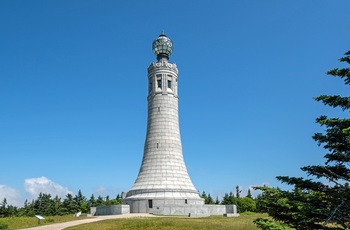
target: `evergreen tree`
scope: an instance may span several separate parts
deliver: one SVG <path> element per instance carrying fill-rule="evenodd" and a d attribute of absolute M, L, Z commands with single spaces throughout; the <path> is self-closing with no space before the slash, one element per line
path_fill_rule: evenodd
<path fill-rule="evenodd" d="M 52 211 L 53 215 L 64 215 L 64 209 L 62 201 L 61 203 L 61 198 L 56 195 L 52 200 Z"/>
<path fill-rule="evenodd" d="M 253 198 L 251 192 L 250 188 L 249 190 L 248 188 L 248 192 L 246 197 L 251 198 Z"/>
<path fill-rule="evenodd" d="M 229 204 L 229 196 L 226 192 L 221 202 L 222 205 L 226 205 Z"/>
<path fill-rule="evenodd" d="M 242 192 L 237 184 L 236 189 L 236 198 L 240 198 L 240 193 Z"/>
<path fill-rule="evenodd" d="M 77 206 L 77 211 L 82 211 L 80 212 L 86 213 L 88 211 L 87 208 L 88 205 L 86 197 L 82 194 L 81 190 L 79 190 L 77 196 L 76 194 L 74 198 L 73 198 L 75 202 L 76 208 Z"/>
<path fill-rule="evenodd" d="M 104 202 L 103 198 L 99 195 L 95 202 L 96 206 L 103 206 L 105 202 Z"/>
<path fill-rule="evenodd" d="M 32 204 L 27 201 L 29 200 L 25 200 L 23 207 L 19 209 L 19 216 L 34 216 L 35 212 L 34 211 L 33 205 Z"/>
<path fill-rule="evenodd" d="M 82 195 L 82 194 L 81 190 L 79 190 L 77 195 L 75 195 L 74 200 L 79 207 L 80 205 L 80 203 L 86 201 L 86 197 Z"/>
<path fill-rule="evenodd" d="M 297 229 L 335 229 L 335 225 L 340 225 L 345 229 L 350 227 L 350 188 L 349 184 L 350 180 L 350 118 L 331 118 L 323 115 L 316 119 L 316 122 L 325 128 L 325 133 L 316 133 L 312 138 L 327 151 L 324 157 L 326 161 L 323 165 L 314 165 L 301 168 L 304 171 L 311 177 L 307 179 L 299 177 L 278 176 L 277 179 L 284 183 L 294 186 L 293 191 L 283 191 L 266 187 L 259 187 L 265 194 L 268 198 L 266 200 L 269 207 L 268 212 L 275 220 L 281 221 Z M 345 111 L 349 112 L 350 108 L 350 97 L 344 97 L 337 95 L 322 95 L 315 98 L 316 101 L 320 101 L 325 105 L 335 108 L 339 108 Z M 350 68 L 336 68 L 326 72 L 330 75 L 342 78 L 346 85 L 350 85 Z M 338 59 L 342 62 L 350 65 L 350 51 L 348 51 L 343 58 Z"/>
<path fill-rule="evenodd" d="M 220 196 L 217 196 L 215 202 L 216 205 L 220 204 L 219 197 Z"/>
<path fill-rule="evenodd" d="M 225 193 L 225 194 L 221 203 L 221 204 L 226 205 L 235 204 L 236 206 L 237 201 L 236 203 L 236 198 L 234 196 L 232 192 L 228 193 L 230 194 Z"/>
<path fill-rule="evenodd" d="M 76 202 L 73 197 L 72 194 L 68 193 L 66 196 L 66 197 L 63 202 L 64 210 L 65 214 L 73 214 L 77 212 L 78 212 L 79 208 L 76 203 Z"/>
<path fill-rule="evenodd" d="M 111 205 L 111 202 L 109 198 L 109 194 L 108 196 L 107 194 L 106 199 L 104 203 L 104 205 Z"/>
<path fill-rule="evenodd" d="M 121 194 L 117 194 L 116 199 L 115 199 L 117 202 L 117 204 L 122 204 L 122 195 Z"/>
<path fill-rule="evenodd" d="M 214 201 L 210 194 L 211 193 L 209 193 L 206 200 L 205 199 L 205 204 L 214 204 Z"/>
<path fill-rule="evenodd" d="M 2 217 L 6 216 L 7 212 L 6 214 L 7 199 L 5 197 L 1 203 L 0 208 L 0 217 Z"/>
<path fill-rule="evenodd" d="M 55 215 L 53 212 L 52 208 L 53 206 L 50 194 L 43 193 L 39 193 L 38 197 L 35 201 L 34 199 L 34 210 L 35 214 L 46 215 Z"/>
<path fill-rule="evenodd" d="M 205 192 L 206 191 L 203 191 L 200 197 L 204 199 L 206 202 L 207 196 Z"/>
<path fill-rule="evenodd" d="M 226 205 L 232 205 L 232 204 L 237 206 L 237 211 L 240 212 L 247 212 L 247 211 L 251 212 L 255 212 L 256 210 L 256 205 L 255 201 L 251 198 L 246 197 L 242 198 L 238 197 L 240 198 L 235 197 L 231 191 L 228 195 L 227 192 L 224 196 L 222 201 L 221 204 Z"/>
<path fill-rule="evenodd" d="M 256 202 L 256 208 L 258 212 L 264 213 L 269 212 L 269 209 L 270 205 L 269 205 L 272 201 L 268 200 L 271 198 L 277 197 L 275 196 L 269 196 L 269 194 L 265 192 L 264 189 L 265 188 L 269 188 L 266 186 L 259 188 L 264 191 L 261 193 L 262 194 L 257 195 Z M 278 187 L 277 189 L 274 189 L 272 190 L 278 192 Z"/>
<path fill-rule="evenodd" d="M 8 205 L 7 208 L 6 213 L 8 217 L 12 217 L 18 215 L 18 209 L 17 207 L 12 205 Z"/>
<path fill-rule="evenodd" d="M 92 194 L 88 202 L 90 208 L 91 207 L 96 207 L 96 201 L 94 195 L 95 194 Z"/>

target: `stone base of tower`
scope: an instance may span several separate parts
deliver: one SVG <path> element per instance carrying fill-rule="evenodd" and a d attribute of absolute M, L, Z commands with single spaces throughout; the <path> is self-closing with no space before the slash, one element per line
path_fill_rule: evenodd
<path fill-rule="evenodd" d="M 129 200 L 124 201 L 129 204 L 130 208 L 130 213 L 149 213 L 159 215 L 173 215 L 195 217 L 202 217 L 214 215 L 223 215 L 229 217 L 238 217 L 239 215 L 236 211 L 236 205 L 216 205 L 194 204 L 199 201 L 195 200 L 187 200 L 188 204 L 184 204 L 183 201 L 177 200 Z M 149 206 L 151 201 L 151 207 Z"/>
<path fill-rule="evenodd" d="M 183 190 L 175 189 L 137 189 L 129 191 L 124 199 L 122 199 L 122 203 L 130 205 L 130 213 L 157 213 L 161 210 L 163 210 L 163 207 L 174 206 L 204 205 L 204 199 L 200 197 L 196 190 L 189 190 L 181 189 Z"/>
<path fill-rule="evenodd" d="M 142 198 L 144 199 L 127 198 L 122 201 L 125 206 L 126 204 L 130 206 L 130 213 L 148 213 L 160 215 L 176 215 L 194 217 L 201 217 L 215 215 L 223 215 L 231 217 L 235 217 L 239 216 L 235 205 L 205 205 L 203 198 L 195 199 L 177 199 L 173 198 L 161 199 L 157 199 L 150 197 L 148 199 Z"/>
<path fill-rule="evenodd" d="M 235 205 L 195 205 L 187 204 L 183 205 L 179 204 L 161 204 L 157 199 L 154 203 L 159 205 L 153 208 L 146 208 L 149 212 L 149 213 L 161 215 L 173 215 L 193 217 L 202 217 L 214 215 L 222 215 L 228 217 L 238 217 L 239 215 L 236 210 L 237 210 Z M 92 216 L 110 215 L 121 215 L 130 213 L 130 208 L 133 207 L 135 211 L 140 211 L 132 213 L 146 213 L 141 210 L 148 202 L 148 200 L 140 200 L 138 201 L 132 201 L 131 206 L 127 205 L 115 205 L 92 207 L 90 208 L 90 212 Z"/>
<path fill-rule="evenodd" d="M 197 206 L 201 206 L 205 205 L 203 200 L 181 199 L 155 199 L 149 198 L 151 199 L 127 199 L 123 200 L 123 204 L 128 204 L 130 207 L 130 213 L 151 213 L 156 214 L 173 215 L 177 215 L 168 213 L 170 212 L 169 207 L 186 207 Z M 185 215 L 183 214 L 178 214 L 181 215 Z"/>

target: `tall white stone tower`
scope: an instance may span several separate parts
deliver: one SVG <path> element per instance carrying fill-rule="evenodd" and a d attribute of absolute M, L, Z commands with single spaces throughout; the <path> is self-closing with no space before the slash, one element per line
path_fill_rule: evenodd
<path fill-rule="evenodd" d="M 134 184 L 123 200 L 123 204 L 130 204 L 130 212 L 169 213 L 170 207 L 194 206 L 203 205 L 204 201 L 199 196 L 198 192 L 192 183 L 186 168 L 182 152 L 182 147 L 180 135 L 178 113 L 178 70 L 176 64 L 168 62 L 169 57 L 173 50 L 173 43 L 163 32 L 153 43 L 153 51 L 157 57 L 158 61 L 151 64 L 148 68 L 148 117 L 147 130 L 142 163 L 138 176 Z"/>

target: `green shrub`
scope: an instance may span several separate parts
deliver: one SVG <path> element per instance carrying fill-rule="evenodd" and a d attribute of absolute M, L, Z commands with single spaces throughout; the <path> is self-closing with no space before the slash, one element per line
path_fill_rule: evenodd
<path fill-rule="evenodd" d="M 255 212 L 256 210 L 256 203 L 253 199 L 248 197 L 243 197 L 245 198 L 235 198 L 236 200 L 237 209 L 238 213 L 245 212 Z"/>
<path fill-rule="evenodd" d="M 247 211 L 245 212 L 238 213 L 241 215 L 255 215 L 258 213 L 254 212 Z"/>
<path fill-rule="evenodd" d="M 277 222 L 264 218 L 258 218 L 253 221 L 256 225 L 259 228 L 263 230 L 296 230 L 295 228 L 291 228 L 286 225 L 279 222 Z"/>
<path fill-rule="evenodd" d="M 1 230 L 8 229 L 8 225 L 5 223 L 4 222 L 0 222 L 0 228 Z"/>
<path fill-rule="evenodd" d="M 45 222 L 51 223 L 54 222 L 54 219 L 52 218 L 47 218 L 46 217 Z"/>

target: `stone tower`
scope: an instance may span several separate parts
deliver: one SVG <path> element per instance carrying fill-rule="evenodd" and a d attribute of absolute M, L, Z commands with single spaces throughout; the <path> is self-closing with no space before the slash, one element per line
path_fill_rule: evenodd
<path fill-rule="evenodd" d="M 157 57 L 158 61 L 151 64 L 148 68 L 148 115 L 147 130 L 142 163 L 138 176 L 134 184 L 123 200 L 123 204 L 130 204 L 130 212 L 166 213 L 166 209 L 175 206 L 179 207 L 184 206 L 196 206 L 205 204 L 203 199 L 199 197 L 198 192 L 192 183 L 186 168 L 182 152 L 182 147 L 180 135 L 178 113 L 178 70 L 176 64 L 168 62 L 170 56 L 173 50 L 173 46 L 172 42 L 163 32 L 153 43 L 153 51 Z"/>

